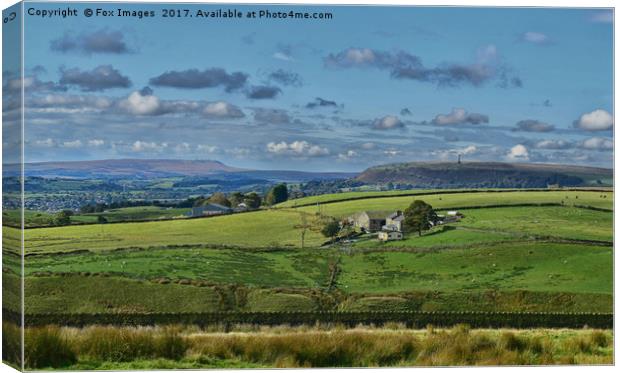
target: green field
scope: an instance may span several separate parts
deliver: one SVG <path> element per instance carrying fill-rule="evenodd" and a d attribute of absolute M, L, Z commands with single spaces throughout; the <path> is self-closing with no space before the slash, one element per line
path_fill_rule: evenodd
<path fill-rule="evenodd" d="M 430 195 L 435 194 L 439 197 L 443 198 L 447 194 L 448 199 L 455 196 L 449 192 L 455 192 L 454 194 L 464 193 L 468 196 L 467 200 L 471 200 L 469 197 L 479 193 L 486 195 L 483 199 L 487 199 L 489 194 L 495 194 L 516 193 L 520 195 L 524 193 L 535 193 L 536 196 L 547 195 L 550 200 L 555 199 L 560 196 L 565 200 L 567 195 L 571 198 L 577 197 L 582 198 L 585 196 L 590 205 L 611 208 L 613 201 L 607 204 L 604 200 L 601 204 L 594 202 L 598 197 L 607 195 L 607 199 L 613 197 L 613 192 L 609 191 L 605 192 L 593 192 L 585 191 L 585 195 L 580 191 L 573 192 L 569 191 L 560 191 L 543 189 L 539 190 L 530 190 L 526 191 L 494 189 L 474 189 L 470 190 L 448 189 L 435 190 L 429 189 L 413 189 L 409 190 L 376 191 L 362 192 L 348 192 L 327 194 L 312 196 L 289 200 L 279 204 L 275 207 L 281 208 L 301 206 L 306 206 L 327 203 L 341 202 L 349 200 L 355 200 L 381 198 L 404 195 L 412 198 L 416 195 L 420 195 L 420 198 L 426 200 Z M 497 198 L 504 200 L 504 195 Z M 530 196 L 525 200 L 532 201 Z M 571 200 L 570 203 L 575 202 Z"/>
<path fill-rule="evenodd" d="M 189 244 L 194 245 L 202 244 L 247 247 L 257 247 L 284 246 L 294 247 L 301 246 L 301 229 L 297 228 L 301 223 L 300 213 L 294 211 L 276 210 L 235 214 L 210 218 L 138 223 L 107 224 L 30 229 L 25 231 L 27 253 L 42 252 L 54 252 L 76 250 L 108 250 L 123 247 L 145 247 Z M 306 246 L 317 246 L 326 239 L 317 232 L 309 230 L 305 236 Z M 12 228 L 5 228 L 8 232 Z"/>
<path fill-rule="evenodd" d="M 194 244 L 201 244 L 252 247 L 286 246 L 301 247 L 301 217 L 299 212 L 316 213 L 316 207 L 305 207 L 296 209 L 283 209 L 236 214 L 212 218 L 158 222 L 78 226 L 31 229 L 25 232 L 26 252 L 53 252 L 71 250 L 103 250 L 124 247 L 141 247 Z M 506 192 L 504 193 L 488 193 L 454 194 L 425 196 L 424 200 L 439 209 L 443 208 L 487 205 L 560 202 L 564 200 L 566 205 L 574 203 L 598 207 L 612 208 L 612 197 L 609 192 L 607 198 L 602 198 L 602 193 L 590 192 Z M 363 210 L 403 210 L 413 201 L 413 197 L 388 197 L 382 198 L 341 202 L 321 206 L 321 214 L 337 217 L 344 217 Z M 600 219 L 600 223 L 591 224 L 595 230 L 607 230 L 608 234 L 587 234 L 583 238 L 573 234 L 571 238 L 596 239 L 611 238 L 611 213 L 592 211 L 591 214 Z M 546 228 L 547 234 L 553 235 L 555 230 L 570 230 L 574 224 L 579 224 L 578 220 L 564 216 L 550 233 Z M 306 246 L 315 246 L 326 240 L 315 229 L 307 232 L 305 240 Z M 538 232 L 542 226 L 533 223 L 521 233 Z M 500 219 L 497 223 L 512 225 L 512 220 Z M 610 218 L 603 218 L 606 213 Z M 582 216 L 586 212 L 576 214 Z M 594 226 L 600 224 L 600 229 Z M 556 223 L 550 221 L 551 226 Z"/>
<path fill-rule="evenodd" d="M 435 190 L 425 189 L 412 189 L 408 190 L 376 191 L 345 192 L 341 193 L 334 193 L 311 196 L 295 199 L 288 200 L 277 205 L 276 207 L 281 208 L 294 207 L 298 206 L 313 205 L 319 203 L 342 201 L 350 199 L 361 198 L 367 198 L 393 196 L 419 194 L 431 193 Z M 449 191 L 449 189 L 441 191 Z"/>
<path fill-rule="evenodd" d="M 560 191 L 542 192 L 526 192 L 521 191 L 517 192 L 486 192 L 425 195 L 417 198 L 430 204 L 436 209 L 460 208 L 471 206 L 505 205 L 553 203 L 572 205 L 576 204 L 608 209 L 613 209 L 613 193 L 609 192 L 604 193 L 596 192 L 564 192 Z M 345 217 L 364 210 L 404 210 L 417 197 L 408 196 L 404 197 L 397 197 L 375 198 L 340 202 L 320 205 L 320 211 L 324 214 L 339 217 Z M 299 210 L 313 213 L 319 211 L 316 205 L 299 208 Z"/>
<path fill-rule="evenodd" d="M 26 247 L 26 303 L 30 312 L 198 312 L 224 310 L 267 311 L 298 310 L 476 310 L 499 311 L 530 310 L 588 312 L 608 312 L 612 310 L 613 275 L 613 212 L 585 209 L 584 206 L 612 209 L 613 193 L 578 191 L 522 191 L 500 192 L 454 193 L 419 197 L 439 210 L 457 207 L 465 215 L 461 221 L 434 228 L 423 235 L 408 234 L 405 240 L 380 243 L 370 234 L 334 245 L 322 246 L 327 240 L 318 232 L 326 215 L 340 218 L 362 210 L 404 210 L 415 198 L 410 196 L 363 199 L 321 205 L 319 216 L 317 206 L 264 210 L 209 218 L 27 229 L 25 233 Z M 19 253 L 19 230 L 5 227 L 3 233 L 6 286 L 13 284 L 20 269 L 19 257 L 11 253 Z M 302 213 L 309 227 L 305 234 L 305 248 L 301 249 Z M 557 206 L 518 206 L 519 204 L 563 203 Z M 148 213 L 136 207 L 135 213 Z"/>
<path fill-rule="evenodd" d="M 476 228 L 487 231 L 495 231 L 520 235 L 529 234 L 533 235 L 557 237 L 580 240 L 595 240 L 611 242 L 613 238 L 613 213 L 569 207 L 513 207 L 509 208 L 494 208 L 470 210 L 460 210 L 466 216 L 458 226 Z"/>
<path fill-rule="evenodd" d="M 469 229 L 454 225 L 443 225 L 445 226 L 435 228 L 420 237 L 414 234 L 406 236 L 405 239 L 397 241 L 379 242 L 374 235 L 369 235 L 353 241 L 352 246 L 356 249 L 384 249 L 397 248 L 420 249 L 434 249 L 457 247 L 467 247 L 491 243 L 505 242 L 518 240 L 522 240 L 522 235 L 517 235 L 507 232 L 493 231 L 493 232 L 475 229 Z"/>
<path fill-rule="evenodd" d="M 154 206 L 140 206 L 138 207 L 128 207 L 108 210 L 98 213 L 86 213 L 82 214 L 78 213 L 71 217 L 71 224 L 97 223 L 99 216 L 103 216 L 109 222 L 137 221 L 180 218 L 184 218 L 186 213 L 191 210 L 188 208 L 169 208 Z M 45 227 L 53 225 L 54 214 L 40 211 L 24 210 L 24 223 L 26 228 L 39 227 Z M 3 224 L 10 226 L 19 226 L 21 218 L 20 210 L 5 210 L 3 213 Z"/>
<path fill-rule="evenodd" d="M 375 252 L 342 257 L 342 273 L 338 281 L 340 287 L 350 292 L 385 293 L 416 290 L 459 291 L 467 291 L 489 289 L 545 291 L 549 292 L 562 291 L 611 294 L 613 289 L 611 280 L 613 276 L 612 249 L 608 247 L 589 247 L 582 245 L 534 243 L 510 243 L 497 247 L 493 245 L 487 247 L 444 250 L 431 253 L 389 252 Z"/>
<path fill-rule="evenodd" d="M 99 273 L 104 272 L 110 275 L 138 279 L 158 279 L 165 278 L 173 280 L 184 279 L 200 280 L 213 284 L 243 284 L 251 286 L 317 288 L 326 285 L 328 277 L 328 255 L 318 255 L 310 251 L 289 251 L 255 252 L 244 250 L 233 250 L 198 248 L 176 249 L 130 250 L 118 252 L 105 251 L 89 255 L 77 254 L 65 255 L 61 258 L 54 256 L 34 256 L 27 259 L 25 267 L 25 274 L 42 273 L 50 274 L 65 273 Z M 7 266 L 18 272 L 17 263 Z"/>

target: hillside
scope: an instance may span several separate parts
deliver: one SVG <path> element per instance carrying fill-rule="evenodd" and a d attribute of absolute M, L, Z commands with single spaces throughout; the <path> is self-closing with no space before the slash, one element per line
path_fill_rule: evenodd
<path fill-rule="evenodd" d="M 291 171 L 285 170 L 252 170 L 232 167 L 216 160 L 189 160 L 167 159 L 110 159 L 106 160 L 76 161 L 38 162 L 25 164 L 25 176 L 77 178 L 135 178 L 192 177 L 216 176 L 220 179 L 226 180 L 233 179 L 253 180 L 275 182 L 304 182 L 312 180 L 322 180 L 345 179 L 355 177 L 357 173 Z M 20 164 L 5 164 L 3 167 L 4 177 L 17 176 L 20 171 Z"/>
<path fill-rule="evenodd" d="M 178 176 L 188 176 L 212 174 L 222 172 L 228 172 L 243 171 L 240 169 L 228 166 L 218 161 L 212 160 L 177 160 L 155 159 L 111 159 L 107 160 L 77 161 L 42 162 L 30 163 L 25 164 L 25 171 L 27 176 L 59 177 L 79 177 L 83 178 L 94 177 L 155 177 Z M 18 172 L 19 164 L 4 165 L 5 176 Z"/>
<path fill-rule="evenodd" d="M 545 164 L 535 164 L 488 162 L 449 163 L 445 162 L 413 162 L 377 166 L 369 168 L 354 179 L 367 184 L 386 184 L 390 182 L 410 185 L 416 188 L 522 188 L 543 188 L 550 184 L 558 184 L 562 186 L 608 186 L 613 184 L 613 170 L 609 169 L 580 166 Z"/>

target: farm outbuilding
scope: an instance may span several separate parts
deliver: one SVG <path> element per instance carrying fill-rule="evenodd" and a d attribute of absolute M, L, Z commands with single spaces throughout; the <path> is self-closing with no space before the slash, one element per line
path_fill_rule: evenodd
<path fill-rule="evenodd" d="M 391 213 L 383 211 L 363 211 L 349 217 L 348 220 L 353 226 L 369 232 L 373 232 L 380 231 L 387 221 L 387 216 Z"/>
<path fill-rule="evenodd" d="M 187 213 L 187 216 L 192 217 L 209 216 L 227 214 L 232 213 L 233 209 L 229 208 L 229 207 L 214 203 L 209 203 L 205 205 L 197 207 L 193 207 L 191 211 Z"/>
<path fill-rule="evenodd" d="M 380 232 L 379 231 L 378 238 L 381 242 L 382 241 L 403 240 L 403 233 L 399 231 L 388 231 L 384 230 Z"/>

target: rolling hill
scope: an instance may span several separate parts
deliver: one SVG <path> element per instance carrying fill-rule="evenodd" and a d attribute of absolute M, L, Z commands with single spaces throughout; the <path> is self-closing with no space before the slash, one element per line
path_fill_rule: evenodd
<path fill-rule="evenodd" d="M 411 162 L 382 165 L 369 168 L 357 176 L 354 180 L 368 184 L 381 184 L 394 183 L 407 184 L 417 188 L 544 188 L 551 184 L 558 184 L 562 186 L 609 186 L 613 184 L 613 169 L 566 165 L 525 163 L 475 162 L 460 163 L 436 162 Z"/>
<path fill-rule="evenodd" d="M 110 159 L 106 160 L 74 161 L 40 162 L 25 164 L 25 175 L 50 178 L 66 178 L 157 178 L 179 176 L 190 177 L 216 176 L 221 179 L 259 179 L 272 182 L 303 182 L 311 180 L 322 180 L 345 179 L 355 177 L 358 173 L 332 172 L 312 172 L 281 170 L 252 170 L 232 167 L 216 160 L 186 160 L 164 159 Z M 3 164 L 4 177 L 17 176 L 20 171 L 20 164 Z"/>

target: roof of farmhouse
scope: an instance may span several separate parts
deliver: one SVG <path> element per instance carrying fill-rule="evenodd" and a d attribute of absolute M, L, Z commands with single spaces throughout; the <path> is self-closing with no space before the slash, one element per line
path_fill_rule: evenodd
<path fill-rule="evenodd" d="M 363 211 L 358 213 L 353 216 L 357 218 L 363 214 L 366 214 L 369 218 L 374 220 L 376 219 L 380 219 L 384 220 L 393 212 L 389 211 L 372 210 L 370 211 Z"/>

